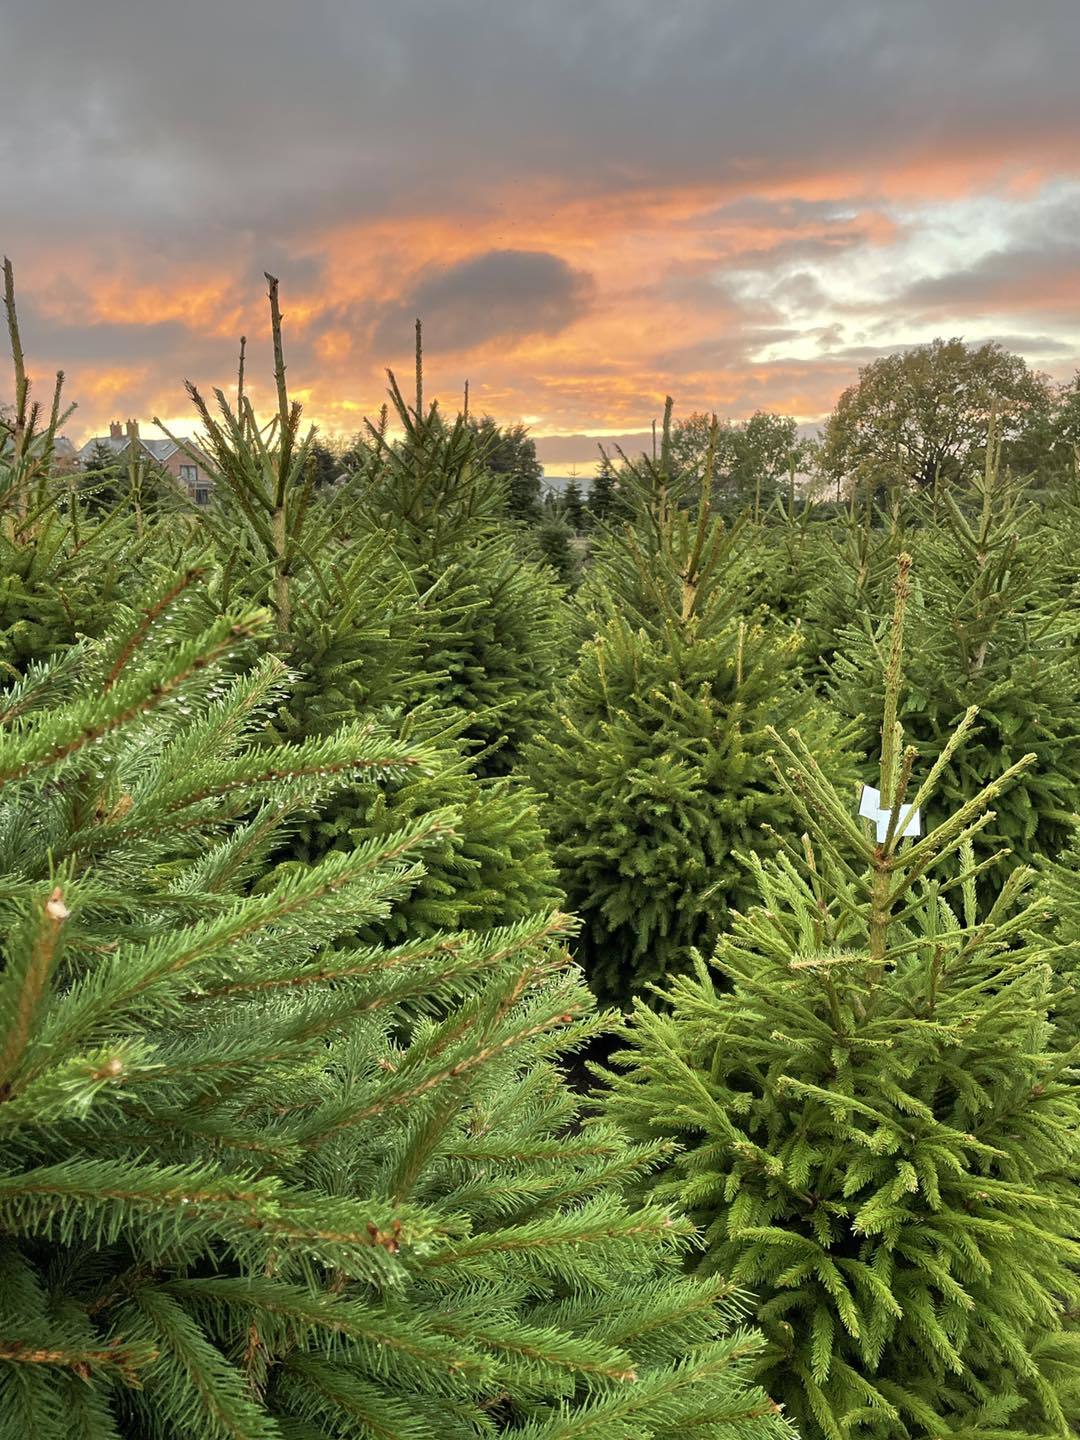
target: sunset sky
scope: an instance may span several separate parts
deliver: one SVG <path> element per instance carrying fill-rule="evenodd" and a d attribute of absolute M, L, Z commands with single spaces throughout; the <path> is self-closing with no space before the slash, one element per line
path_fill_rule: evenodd
<path fill-rule="evenodd" d="M 671 392 L 678 412 L 706 408 L 733 419 L 767 407 L 815 421 L 870 358 L 939 335 L 997 339 L 1061 379 L 1080 365 L 1080 0 L 670 0 L 662 6 L 626 0 L 178 0 L 0 0 L 0 247 L 15 263 L 25 348 L 42 393 L 57 366 L 68 371 L 75 441 L 127 415 L 188 423 L 182 382 L 231 385 L 239 334 L 247 332 L 254 399 L 270 399 L 263 270 L 280 275 L 291 388 L 320 427 L 349 433 L 381 404 L 386 365 L 409 370 L 414 316 L 424 319 L 429 391 L 454 407 L 468 377 L 476 409 L 530 425 L 549 471 L 593 460 L 597 438 L 642 433 Z"/>

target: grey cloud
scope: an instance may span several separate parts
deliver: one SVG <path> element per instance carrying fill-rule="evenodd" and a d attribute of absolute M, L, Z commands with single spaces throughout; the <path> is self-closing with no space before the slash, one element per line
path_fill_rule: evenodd
<path fill-rule="evenodd" d="M 433 351 L 467 349 L 497 337 L 516 338 L 538 333 L 555 334 L 581 315 L 589 300 L 590 280 L 556 255 L 540 251 L 493 250 L 421 276 L 403 299 L 381 308 L 375 320 L 371 343 L 377 353 L 398 353 L 411 342 L 414 316 L 423 320 L 425 348 Z"/>
<path fill-rule="evenodd" d="M 32 357 L 42 355 L 60 358 L 68 367 L 88 364 L 143 365 L 167 357 L 183 373 L 212 359 L 217 346 L 215 342 L 177 321 L 150 323 L 80 323 L 54 319 L 39 310 L 32 297 L 23 296 L 19 301 L 20 325 L 27 353 Z"/>
<path fill-rule="evenodd" d="M 941 317 L 943 328 L 996 302 L 1018 330 L 1054 331 L 1055 285 L 1076 291 L 1078 214 L 1019 201 L 1009 249 L 964 273 L 917 285 L 862 318 L 852 346 L 801 366 L 747 367 L 752 347 L 785 336 L 768 304 L 774 279 L 806 289 L 805 268 L 861 242 L 852 209 L 873 204 L 880 178 L 904 158 L 964 157 L 1037 167 L 1080 141 L 1074 74 L 1080 27 L 1077 0 L 1038 0 L 1034 9 L 994 0 L 672 0 L 661 10 L 643 0 L 548 0 L 541 6 L 505 0 L 349 0 L 186 0 L 181 6 L 104 0 L 0 0 L 0 244 L 16 261 L 51 249 L 100 274 L 165 277 L 194 270 L 231 276 L 243 329 L 263 334 L 262 269 L 281 274 L 287 330 L 290 298 L 317 299 L 289 341 L 292 374 L 316 367 L 318 338 L 334 327 L 356 338 L 347 380 L 364 380 L 363 365 L 409 351 L 414 314 L 423 314 L 432 351 L 561 330 L 589 306 L 589 281 L 548 252 L 513 250 L 514 198 L 623 196 L 628 230 L 664 190 L 685 186 L 717 203 L 673 224 L 672 255 L 692 228 L 694 264 L 642 275 L 639 292 L 708 312 L 720 337 L 692 354 L 675 343 L 655 361 L 658 372 L 748 367 L 741 394 L 748 408 L 788 389 L 842 383 L 900 315 Z M 401 298 L 338 307 L 314 237 L 330 226 L 405 215 L 504 222 L 507 248 L 405 282 Z M 230 375 L 234 353 L 181 324 L 62 326 L 25 313 L 33 353 L 68 364 L 146 363 L 199 380 Z M 837 199 L 781 199 L 752 193 L 815 173 L 834 177 Z M 759 294 L 735 298 L 717 278 L 725 264 L 764 272 Z M 1061 293 L 1057 318 L 1080 303 Z M 1061 353 L 1046 334 L 1037 354 Z"/>
<path fill-rule="evenodd" d="M 582 432 L 569 435 L 539 437 L 535 440 L 538 459 L 545 465 L 580 461 L 584 455 L 600 459 L 600 445 L 611 454 L 619 447 L 629 454 L 635 454 L 650 443 L 650 431 L 643 430 L 611 436 L 598 437 Z"/>
<path fill-rule="evenodd" d="M 1037 306 L 1041 296 L 1059 315 L 1066 304 L 1065 283 L 1080 280 L 1080 242 L 1079 238 L 1075 243 L 1062 247 L 1026 247 L 996 252 L 967 269 L 920 281 L 904 288 L 897 302 L 913 310 L 924 309 L 931 312 L 971 313 L 1002 304 L 1012 306 L 1026 297 Z"/>
<path fill-rule="evenodd" d="M 1034 204 L 1018 208 L 1003 245 L 970 266 L 913 283 L 902 290 L 895 304 L 909 310 L 940 314 L 972 315 L 998 307 L 1022 310 L 1029 314 L 1045 314 L 1048 319 L 1061 318 L 1063 313 L 1080 309 L 1080 195 L 1073 189 L 1065 194 L 1052 192 Z"/>
<path fill-rule="evenodd" d="M 17 236 L 33 231 L 27 218 L 89 225 L 91 236 L 134 225 L 172 245 L 218 227 L 292 234 L 333 219 L 463 203 L 517 180 L 560 178 L 573 188 L 620 189 L 681 181 L 745 189 L 814 167 L 875 167 L 898 153 L 933 155 L 943 148 L 993 155 L 1039 152 L 1050 138 L 1076 135 L 1074 60 L 1080 29 L 1076 0 L 1040 0 L 1036 20 L 1010 0 L 814 0 L 673 0 L 662 13 L 642 0 L 548 0 L 543 6 L 472 0 L 451 4 L 268 0 L 188 0 L 182 5 L 132 5 L 129 0 L 6 0 L 0 117 L 2 193 L 21 197 L 16 215 L 3 217 Z"/>
<path fill-rule="evenodd" d="M 996 333 L 980 338 L 980 343 L 984 339 L 993 341 L 1005 349 L 1023 354 L 1029 358 L 1075 358 L 1080 359 L 1075 346 L 1056 337 L 1039 334 L 1007 333 Z"/>

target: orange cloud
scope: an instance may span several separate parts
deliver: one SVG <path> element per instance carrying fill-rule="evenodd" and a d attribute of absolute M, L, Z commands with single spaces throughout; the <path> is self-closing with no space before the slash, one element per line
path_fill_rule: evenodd
<path fill-rule="evenodd" d="M 738 418 L 759 407 L 781 409 L 805 419 L 824 414 L 857 366 L 827 335 L 834 314 L 814 318 L 822 339 L 798 360 L 756 361 L 755 353 L 793 333 L 791 317 L 768 286 L 732 289 L 726 279 L 737 272 L 802 278 L 812 309 L 814 268 L 848 255 L 859 261 L 902 244 L 918 208 L 991 193 L 1020 213 L 1049 183 L 1076 172 L 1076 157 L 1048 152 L 1046 165 L 1008 165 L 962 145 L 954 152 L 912 151 L 884 175 L 854 167 L 761 178 L 761 183 L 626 186 L 618 192 L 568 195 L 555 178 L 495 189 L 463 208 L 310 226 L 269 260 L 280 274 L 291 386 L 314 420 L 330 431 L 355 431 L 363 414 L 376 414 L 384 394 L 384 366 L 411 364 L 413 304 L 439 297 L 426 329 L 428 389 L 454 407 L 468 377 L 476 406 L 507 422 L 528 415 L 535 435 L 644 431 L 670 391 L 681 410 L 710 409 Z M 264 292 L 256 257 L 159 264 L 133 244 L 93 259 L 55 239 L 18 269 L 28 313 L 24 339 L 40 373 L 64 364 L 80 409 L 72 434 L 93 433 L 118 414 L 177 413 L 183 378 L 232 390 L 238 334 L 249 335 L 248 381 L 256 403 L 273 404 Z M 1050 280 L 1007 274 L 994 280 L 994 303 L 1020 335 L 1026 313 L 1048 306 Z M 850 322 L 849 347 L 886 343 L 897 312 L 885 303 Z M 496 267 L 507 287 L 497 326 L 477 277 L 486 256 L 519 258 Z M 1053 293 L 1078 310 L 1080 257 L 1064 257 L 1053 273 Z M 439 308 L 452 291 L 455 333 L 440 332 Z M 943 283 L 939 328 L 951 334 L 948 287 Z M 971 314 L 957 298 L 957 316 Z"/>

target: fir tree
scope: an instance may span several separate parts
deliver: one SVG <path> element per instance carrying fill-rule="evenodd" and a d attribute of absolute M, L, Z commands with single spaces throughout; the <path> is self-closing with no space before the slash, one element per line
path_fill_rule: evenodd
<path fill-rule="evenodd" d="M 26 516 L 40 498 L 41 487 L 51 482 L 56 443 L 62 423 L 70 416 L 74 407 L 62 408 L 64 377 L 62 370 L 55 375 L 50 407 L 46 411 L 32 395 L 33 386 L 23 350 L 16 304 L 14 273 L 11 261 L 4 256 L 2 267 L 5 317 L 14 374 L 14 397 L 12 406 L 0 406 L 0 502 L 18 518 Z"/>
<path fill-rule="evenodd" d="M 714 1432 L 761 1440 L 784 1433 L 775 1409 L 746 1377 L 756 1347 L 729 1282 L 681 1275 L 689 1227 L 664 1208 L 629 1209 L 620 1190 L 655 1163 L 662 1148 L 628 1144 L 610 1124 L 581 1135 L 556 1064 L 599 1025 L 560 945 L 561 917 L 541 916 L 493 933 L 336 950 L 333 944 L 386 912 L 415 882 L 427 845 L 454 817 L 430 812 L 379 841 L 327 856 L 306 872 L 272 867 L 276 833 L 359 772 L 377 779 L 433 760 L 365 722 L 299 745 L 265 745 L 261 714 L 282 705 L 285 667 L 270 658 L 243 669 L 264 622 L 257 614 L 224 617 L 199 634 L 190 590 L 174 585 L 112 639 L 38 666 L 0 697 L 0 901 L 5 919 L 0 976 L 0 1436 L 5 1440 L 418 1440 L 515 1434 L 526 1440 L 683 1440 Z"/>
<path fill-rule="evenodd" d="M 73 644 L 80 635 L 100 634 L 107 624 L 113 604 L 146 580 L 147 547 L 139 541 L 133 516 L 119 507 L 102 523 L 90 513 L 72 476 L 55 474 L 55 443 L 58 427 L 72 411 L 62 405 L 63 373 L 57 375 L 47 419 L 33 399 L 19 332 L 12 266 L 4 261 L 5 304 L 15 375 L 15 403 L 0 414 L 0 669 L 21 673 L 31 661 Z"/>
<path fill-rule="evenodd" d="M 949 491 L 920 503 L 919 583 L 914 589 L 907 623 L 911 640 L 901 718 L 921 758 L 929 764 L 970 705 L 980 707 L 979 729 L 945 770 L 930 813 L 933 820 L 964 804 L 1024 752 L 1034 753 L 1036 762 L 997 804 L 995 821 L 976 837 L 976 858 L 996 857 L 979 882 L 984 895 L 990 896 L 1015 864 L 1036 865 L 1042 856 L 1056 857 L 1070 836 L 1071 816 L 1080 810 L 1080 674 L 1075 586 L 1058 572 L 1042 516 L 1025 502 L 1023 485 L 1001 471 L 992 430 L 984 474 L 960 500 Z M 841 633 L 830 690 L 841 711 L 852 717 L 862 714 L 863 738 L 868 742 L 881 720 L 884 702 L 881 628 L 867 615 Z"/>
<path fill-rule="evenodd" d="M 333 485 L 343 472 L 343 468 L 328 445 L 316 439 L 310 449 L 308 458 L 313 481 L 316 486 Z"/>
<path fill-rule="evenodd" d="M 563 494 L 563 503 L 565 519 L 575 534 L 580 535 L 587 529 L 587 515 L 582 490 L 574 474 L 572 474 Z"/>
<path fill-rule="evenodd" d="M 309 456 L 315 432 L 301 436 L 301 410 L 288 399 L 276 281 L 270 278 L 271 318 L 279 388 L 279 411 L 270 427 L 260 427 L 246 394 L 235 407 L 218 391 L 218 417 L 189 386 L 206 438 L 218 503 L 195 518 L 220 560 L 210 597 L 219 611 L 242 600 L 268 606 L 276 618 L 274 645 L 299 675 L 288 702 L 267 719 L 272 738 L 296 739 L 320 736 L 361 712 L 376 713 L 396 734 L 425 742 L 440 758 L 431 773 L 411 771 L 376 787 L 359 778 L 290 832 L 291 855 L 300 865 L 392 835 L 415 816 L 452 804 L 459 823 L 432 842 L 423 877 L 387 922 L 395 935 L 511 922 L 555 902 L 559 894 L 530 793 L 507 782 L 475 777 L 475 743 L 498 736 L 511 692 L 520 706 L 539 705 L 526 686 L 547 681 L 536 660 L 544 655 L 544 591 L 493 538 L 489 571 L 470 549 L 498 483 L 470 468 L 476 452 L 471 435 L 462 424 L 448 433 L 435 416 L 418 423 L 394 386 L 394 395 L 410 425 L 400 452 L 387 447 L 385 421 L 371 428 L 372 444 L 387 451 L 379 465 L 373 459 L 361 484 L 317 494 Z M 477 562 L 477 584 L 452 559 Z M 490 698 L 489 713 L 474 721 L 472 709 Z"/>
<path fill-rule="evenodd" d="M 614 464 L 606 454 L 603 454 L 590 490 L 588 501 L 588 509 L 594 521 L 600 523 L 606 522 L 619 512 L 618 482 L 615 475 Z"/>
<path fill-rule="evenodd" d="M 818 507 L 807 506 L 797 513 L 786 512 L 778 523 L 774 514 L 755 526 L 747 525 L 744 532 L 754 594 L 772 619 L 797 626 L 804 639 L 801 669 L 816 692 L 828 695 L 832 664 L 849 643 L 848 635 L 854 619 L 877 618 L 888 607 L 897 559 L 910 539 L 911 510 L 902 506 L 881 513 L 868 493 L 836 511 L 826 507 L 823 517 L 816 514 Z"/>
<path fill-rule="evenodd" d="M 479 454 L 485 469 L 501 480 L 506 515 L 512 520 L 534 525 L 540 518 L 543 469 L 537 457 L 535 444 L 523 423 L 501 428 L 489 415 L 478 419 L 468 417 L 466 422 L 477 440 Z"/>
<path fill-rule="evenodd" d="M 468 717 L 465 737 L 486 753 L 480 769 L 488 774 L 510 771 L 526 738 L 533 732 L 563 661 L 565 622 L 560 588 L 544 567 L 522 558 L 515 536 L 507 531 L 504 519 L 505 481 L 487 467 L 474 427 L 462 413 L 451 424 L 444 420 L 436 402 L 424 406 L 418 345 L 416 398 L 410 406 L 391 373 L 390 388 L 393 413 L 404 435 L 400 444 L 380 443 L 378 469 L 373 472 L 363 495 L 369 525 L 389 539 L 429 612 L 422 669 L 430 677 L 438 676 L 442 704 Z"/>
<path fill-rule="evenodd" d="M 721 992 L 706 966 L 664 991 L 671 1013 L 637 1010 L 608 1111 L 640 1137 L 681 1137 L 687 1149 L 657 1184 L 658 1195 L 680 1198 L 706 1231 L 705 1273 L 723 1272 L 754 1289 L 769 1348 L 761 1374 L 810 1440 L 1068 1436 L 1080 1418 L 1080 1347 L 1075 1329 L 1078 1207 L 1075 1192 L 1080 1094 L 1075 1067 L 1080 1047 L 1055 1045 L 1049 1014 L 1055 999 L 1045 939 L 1024 943 L 1036 912 L 1025 898 L 1029 877 L 1017 869 L 980 914 L 973 841 L 993 824 L 990 808 L 1029 766 L 1025 756 L 922 838 L 904 839 L 914 810 L 923 812 L 973 730 L 970 711 L 916 786 L 917 749 L 902 744 L 900 663 L 907 571 L 904 556 L 890 643 L 879 782 L 883 822 L 857 820 L 850 797 L 830 784 L 801 740 L 780 741 L 780 777 L 808 828 L 801 844 L 788 833 L 777 861 L 750 860 L 759 904 L 736 918 L 715 953 Z"/>
<path fill-rule="evenodd" d="M 546 565 L 553 571 L 562 585 L 569 587 L 577 582 L 579 570 L 578 560 L 574 547 L 575 531 L 570 523 L 565 503 L 549 495 L 545 500 L 540 523 L 534 529 L 536 547 Z"/>
<path fill-rule="evenodd" d="M 585 921 L 577 952 L 598 995 L 621 1001 L 690 964 L 691 950 L 712 945 L 727 907 L 742 905 L 748 884 L 737 851 L 771 846 L 762 824 L 786 827 L 793 813 L 769 766 L 766 726 L 780 715 L 805 719 L 829 755 L 828 767 L 843 766 L 842 748 L 827 719 L 799 682 L 797 635 L 765 626 L 748 608 L 738 534 L 710 515 L 707 480 L 695 516 L 672 503 L 662 482 L 644 506 L 640 525 L 610 537 L 593 564 L 584 590 L 599 624 L 530 750 L 530 774 L 544 798 L 543 817 L 570 905 Z"/>

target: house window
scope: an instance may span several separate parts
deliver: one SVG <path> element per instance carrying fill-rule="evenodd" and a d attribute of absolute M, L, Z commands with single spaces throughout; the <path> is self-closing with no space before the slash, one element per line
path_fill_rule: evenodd
<path fill-rule="evenodd" d="M 203 486 L 197 486 L 194 490 L 194 500 L 197 505 L 204 506 L 209 503 L 210 492 L 209 487 Z"/>
<path fill-rule="evenodd" d="M 181 464 L 179 467 L 179 479 L 189 485 L 194 485 L 198 477 L 197 467 L 192 464 Z"/>

